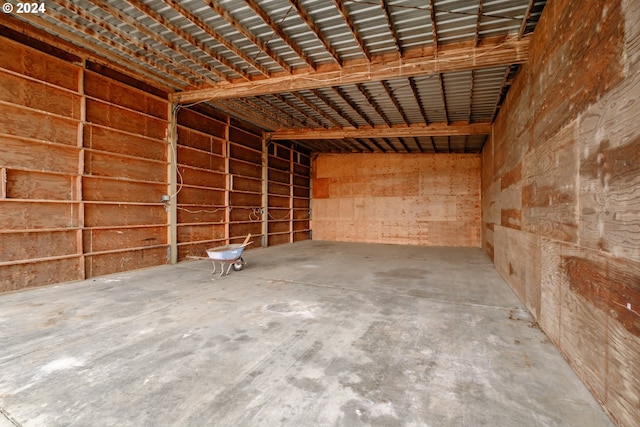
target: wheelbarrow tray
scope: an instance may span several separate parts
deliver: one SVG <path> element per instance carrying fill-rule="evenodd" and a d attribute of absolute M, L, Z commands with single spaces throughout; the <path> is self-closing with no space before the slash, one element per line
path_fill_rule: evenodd
<path fill-rule="evenodd" d="M 241 257 L 245 247 L 248 245 L 244 244 L 229 244 L 221 247 L 211 248 L 206 250 L 207 254 L 211 259 L 219 261 L 235 261 Z"/>

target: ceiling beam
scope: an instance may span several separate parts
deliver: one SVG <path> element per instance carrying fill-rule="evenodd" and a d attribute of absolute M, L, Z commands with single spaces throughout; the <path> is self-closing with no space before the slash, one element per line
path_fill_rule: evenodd
<path fill-rule="evenodd" d="M 176 35 L 180 37 L 206 54 L 214 60 L 241 76 L 246 80 L 250 80 L 250 75 L 245 71 L 238 68 L 224 57 L 208 47 L 198 39 L 171 22 L 171 21 L 144 3 L 139 0 L 124 0 L 128 3 L 157 22 Z"/>
<path fill-rule="evenodd" d="M 343 18 L 344 21 L 360 48 L 362 52 L 370 62 L 372 58 L 371 54 L 366 46 L 362 37 L 358 29 L 349 13 L 343 0 L 334 0 L 335 5 L 338 10 Z"/>
<path fill-rule="evenodd" d="M 429 125 L 396 126 L 392 127 L 371 127 L 328 129 L 292 129 L 276 131 L 269 134 L 272 140 L 286 140 L 299 139 L 303 140 L 316 139 L 335 139 L 352 138 L 357 139 L 395 137 L 444 136 L 473 135 L 487 135 L 491 133 L 491 123 L 456 124 L 433 123 Z"/>
<path fill-rule="evenodd" d="M 209 25 L 202 20 L 199 16 L 192 12 L 184 6 L 177 0 L 166 0 L 166 3 L 176 12 L 180 14 L 194 24 L 201 30 L 218 42 L 235 55 L 242 59 L 244 61 L 250 66 L 258 71 L 265 76 L 269 76 L 270 74 L 268 70 L 255 60 L 248 55 L 245 51 L 240 49 L 230 41 L 223 37 Z"/>
<path fill-rule="evenodd" d="M 316 68 L 314 62 L 306 54 L 282 29 L 279 24 L 272 19 L 258 4 L 256 0 L 244 0 L 247 4 L 282 40 L 305 62 L 315 71 Z M 287 18 L 288 13 L 281 19 L 280 24 Z"/>
<path fill-rule="evenodd" d="M 225 80 L 229 80 L 223 73 L 200 59 L 177 44 L 170 41 L 161 36 L 156 32 L 151 30 L 146 26 L 142 24 L 139 20 L 133 18 L 119 9 L 101 0 L 88 0 L 93 6 L 97 7 L 110 14 L 121 21 L 135 28 L 135 29 L 149 37 L 166 48 L 173 50 L 196 65 L 205 69 L 214 75 Z"/>
<path fill-rule="evenodd" d="M 330 43 L 328 39 L 324 33 L 316 23 L 312 19 L 303 7 L 300 0 L 288 0 L 291 4 L 296 10 L 298 14 L 302 20 L 312 31 L 320 41 L 321 41 L 325 48 L 339 65 L 342 65 L 342 60 L 337 52 Z"/>
<path fill-rule="evenodd" d="M 505 65 L 524 63 L 528 60 L 530 36 L 519 40 L 515 37 L 510 37 L 500 41 L 483 43 L 479 46 L 445 46 L 419 57 L 411 57 L 406 51 L 404 59 L 396 55 L 392 60 L 386 57 L 376 57 L 369 65 L 356 61 L 351 64 L 345 63 L 342 69 L 336 70 L 311 72 L 232 84 L 223 82 L 209 88 L 178 92 L 170 95 L 170 100 L 174 102 L 185 103 L 230 98 L 262 95 L 272 93 L 287 92 L 349 84 L 388 80 L 394 78 L 406 78 L 414 76 L 430 75 L 448 72 L 463 71 Z"/>
<path fill-rule="evenodd" d="M 282 69 L 291 74 L 291 67 L 282 59 L 273 52 L 268 46 L 268 42 L 264 42 L 243 25 L 227 10 L 218 4 L 218 1 L 206 0 L 202 1 L 214 10 L 217 14 L 223 18 L 233 27 L 273 60 L 280 65 Z"/>
<path fill-rule="evenodd" d="M 382 9 L 385 19 L 391 34 L 397 51 L 402 58 L 403 55 L 403 49 L 400 42 L 400 38 L 395 27 L 391 13 L 390 7 L 386 0 L 380 0 L 380 5 Z"/>

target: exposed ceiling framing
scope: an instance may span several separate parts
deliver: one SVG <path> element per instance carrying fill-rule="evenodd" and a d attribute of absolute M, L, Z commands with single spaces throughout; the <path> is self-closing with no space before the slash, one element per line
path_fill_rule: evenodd
<path fill-rule="evenodd" d="M 0 24 L 15 29 L 20 20 L 89 51 L 147 83 L 159 85 L 170 91 L 170 101 L 187 105 L 204 102 L 263 129 L 271 139 L 291 140 L 313 151 L 353 152 L 480 152 L 519 65 L 527 61 L 530 38 L 546 2 L 542 0 L 104 0 L 48 0 L 45 14 L 0 15 Z"/>

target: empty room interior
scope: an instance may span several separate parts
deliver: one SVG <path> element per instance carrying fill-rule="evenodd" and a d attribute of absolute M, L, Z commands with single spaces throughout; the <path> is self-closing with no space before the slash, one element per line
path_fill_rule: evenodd
<path fill-rule="evenodd" d="M 0 426 L 640 426 L 640 0 L 45 0 L 27 3 L 4 0 L 0 17 Z"/>

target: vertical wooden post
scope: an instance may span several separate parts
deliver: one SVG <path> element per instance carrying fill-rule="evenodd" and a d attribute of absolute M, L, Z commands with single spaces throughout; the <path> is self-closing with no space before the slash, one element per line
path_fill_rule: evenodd
<path fill-rule="evenodd" d="M 232 177 L 230 171 L 230 131 L 231 121 L 230 117 L 227 117 L 225 129 L 225 133 L 223 150 L 224 160 L 225 185 L 224 202 L 224 206 L 225 212 L 224 216 L 225 232 L 225 244 L 230 244 L 231 238 L 231 232 L 230 228 L 231 217 L 230 194 L 232 187 Z"/>
<path fill-rule="evenodd" d="M 7 196 L 7 177 L 6 168 L 0 168 L 0 199 L 5 199 Z"/>
<path fill-rule="evenodd" d="M 85 164 L 85 136 L 84 134 L 87 120 L 86 113 L 85 76 L 86 63 L 83 59 L 82 65 L 79 69 L 78 90 L 80 97 L 80 121 L 78 125 L 77 137 L 78 159 L 78 168 L 71 194 L 72 202 L 77 202 L 78 210 L 78 219 L 76 237 L 76 252 L 79 258 L 79 266 L 80 270 L 79 278 L 84 279 L 88 278 L 87 274 L 84 241 L 84 228 L 85 224 L 84 213 L 84 204 L 82 186 Z"/>
<path fill-rule="evenodd" d="M 169 247 L 168 262 L 171 264 L 176 264 L 178 260 L 177 229 L 177 194 L 178 190 L 177 175 L 178 164 L 177 153 L 177 126 L 178 104 L 174 103 L 170 103 L 168 107 L 169 108 L 168 139 L 168 159 L 169 199 L 166 204 L 169 222 L 168 235 Z"/>
<path fill-rule="evenodd" d="M 294 236 L 294 229 L 295 231 L 294 222 L 294 194 L 295 196 L 294 185 L 295 182 L 294 177 L 295 170 L 294 159 L 294 147 L 292 143 L 289 148 L 290 152 L 289 159 L 290 168 L 289 179 L 290 190 L 289 201 L 289 243 L 293 243 L 295 241 Z"/>
<path fill-rule="evenodd" d="M 268 140 L 265 133 L 263 131 L 262 144 L 262 243 L 261 247 L 267 247 L 268 245 L 268 180 L 268 169 L 269 165 Z"/>

